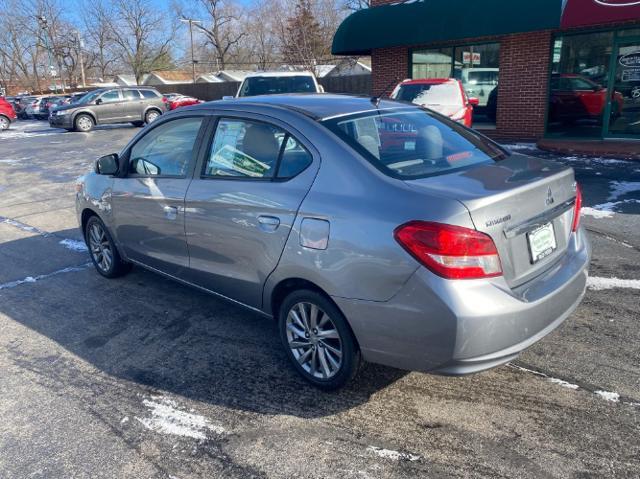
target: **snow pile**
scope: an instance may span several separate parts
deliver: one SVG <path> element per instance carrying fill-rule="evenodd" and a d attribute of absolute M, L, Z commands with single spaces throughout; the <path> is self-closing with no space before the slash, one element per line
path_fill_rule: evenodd
<path fill-rule="evenodd" d="M 168 398 L 162 397 L 152 397 L 151 400 L 146 399 L 142 402 L 151 412 L 151 418 L 134 418 L 148 429 L 158 433 L 191 438 L 199 440 L 207 440 L 207 431 L 211 431 L 217 434 L 221 434 L 225 433 L 225 429 L 220 426 L 216 426 L 211 424 L 208 419 L 203 416 L 179 410 L 176 402 Z"/>
<path fill-rule="evenodd" d="M 601 390 L 598 390 L 594 393 L 606 400 L 612 402 L 619 402 L 620 398 L 620 396 L 618 393 L 605 391 Z"/>
<path fill-rule="evenodd" d="M 549 377 L 548 380 L 553 383 L 561 386 L 566 388 L 575 390 L 579 389 L 579 386 L 557 378 Z"/>
<path fill-rule="evenodd" d="M 368 446 L 366 450 L 382 458 L 397 461 L 403 460 L 404 461 L 410 461 L 412 462 L 420 460 L 420 456 L 414 454 L 401 452 L 393 450 L 386 449 L 373 446 Z"/>
<path fill-rule="evenodd" d="M 637 191 L 640 191 L 640 182 L 613 181 L 610 184 L 612 190 L 609 196 L 608 200 L 615 200 L 630 193 Z"/>
<path fill-rule="evenodd" d="M 605 290 L 617 288 L 640 289 L 640 280 L 631 280 L 621 279 L 614 277 L 610 278 L 596 277 L 589 277 L 587 283 L 588 288 L 596 291 L 601 290 Z"/>
<path fill-rule="evenodd" d="M 28 276 L 23 279 L 17 280 L 2 284 L 0 284 L 0 290 L 14 288 L 23 284 L 30 283 L 34 283 L 38 281 L 62 274 L 72 272 L 76 272 L 84 270 L 90 266 L 91 266 L 91 263 L 87 263 L 83 265 L 76 267 L 69 267 L 58 270 L 51 273 L 37 276 Z"/>
<path fill-rule="evenodd" d="M 70 250 L 78 252 L 87 252 L 88 250 L 86 244 L 82 241 L 75 240 L 69 239 L 64 239 L 59 242 L 59 244 Z"/>
<path fill-rule="evenodd" d="M 615 213 L 613 211 L 605 210 L 601 210 L 589 207 L 583 207 L 581 210 L 581 214 L 584 216 L 589 216 L 593 217 L 597 219 L 609 218 L 613 217 Z"/>

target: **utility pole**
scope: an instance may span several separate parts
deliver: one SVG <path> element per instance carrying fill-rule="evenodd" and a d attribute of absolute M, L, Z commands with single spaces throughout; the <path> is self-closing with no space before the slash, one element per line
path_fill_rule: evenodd
<path fill-rule="evenodd" d="M 79 49 L 79 60 L 81 72 L 82 85 L 83 89 L 86 85 L 83 56 L 83 46 L 84 48 L 83 42 L 80 36 L 80 32 L 77 30 L 75 31 Z"/>
<path fill-rule="evenodd" d="M 191 52 L 192 74 L 193 83 L 196 84 L 196 77 L 195 66 L 197 62 L 194 57 L 193 29 L 193 24 L 198 24 L 203 22 L 192 19 L 182 18 L 179 20 L 184 23 L 188 23 L 189 25 L 190 38 Z"/>
<path fill-rule="evenodd" d="M 48 20 L 43 16 L 40 15 L 36 17 L 40 27 L 44 33 L 43 37 L 48 56 L 48 75 L 53 79 L 55 93 L 58 93 L 57 82 L 52 74 L 53 70 L 53 66 L 52 62 L 51 51 L 48 42 Z"/>

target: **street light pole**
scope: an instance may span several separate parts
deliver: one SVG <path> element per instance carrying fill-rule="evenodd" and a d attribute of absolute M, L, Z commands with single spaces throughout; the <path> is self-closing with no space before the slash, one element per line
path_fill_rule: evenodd
<path fill-rule="evenodd" d="M 195 65 L 196 63 L 194 55 L 193 30 L 193 24 L 197 24 L 202 22 L 192 19 L 183 18 L 179 20 L 184 23 L 188 23 L 189 25 L 190 38 L 191 52 L 192 74 L 193 83 L 195 84 L 196 80 Z"/>
<path fill-rule="evenodd" d="M 48 24 L 48 20 L 43 16 L 37 16 L 38 23 L 44 33 L 43 37 L 48 56 L 48 75 L 52 78 L 54 85 L 54 90 L 56 94 L 58 91 L 57 86 L 57 82 L 52 74 L 53 68 L 51 52 L 48 42 L 48 30 L 47 32 Z"/>

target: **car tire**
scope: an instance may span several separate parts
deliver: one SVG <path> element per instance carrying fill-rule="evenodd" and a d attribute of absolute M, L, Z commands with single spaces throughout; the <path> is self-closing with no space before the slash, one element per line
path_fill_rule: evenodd
<path fill-rule="evenodd" d="M 135 127 L 143 127 L 145 123 L 144 121 L 135 121 L 130 123 Z"/>
<path fill-rule="evenodd" d="M 334 303 L 321 293 L 310 290 L 298 290 L 289 294 L 282 303 L 279 309 L 278 325 L 282 343 L 293 366 L 302 377 L 315 386 L 324 390 L 337 390 L 347 383 L 357 374 L 361 361 L 361 356 L 358 345 L 345 317 Z"/>
<path fill-rule="evenodd" d="M 80 114 L 75 118 L 74 123 L 75 130 L 79 132 L 84 132 L 86 133 L 91 131 L 95 125 L 93 118 L 89 115 L 85 114 Z"/>
<path fill-rule="evenodd" d="M 145 118 L 144 122 L 145 124 L 149 124 L 156 120 L 161 114 L 161 112 L 157 110 L 153 109 L 151 109 L 145 113 Z"/>
<path fill-rule="evenodd" d="M 0 131 L 4 131 L 9 129 L 11 122 L 9 118 L 3 115 L 0 115 Z"/>
<path fill-rule="evenodd" d="M 98 273 L 107 278 L 116 278 L 125 275 L 130 271 L 132 267 L 131 263 L 125 262 L 121 257 L 111 235 L 101 219 L 95 215 L 90 217 L 85 226 L 85 241 L 87 245 L 91 259 Z"/>

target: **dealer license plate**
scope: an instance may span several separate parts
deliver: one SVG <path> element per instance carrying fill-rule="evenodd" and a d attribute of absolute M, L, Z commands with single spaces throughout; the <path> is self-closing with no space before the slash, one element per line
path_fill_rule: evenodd
<path fill-rule="evenodd" d="M 556 250 L 557 246 L 553 224 L 552 223 L 548 223 L 527 234 L 528 241 L 532 264 L 536 263 L 552 254 Z"/>

